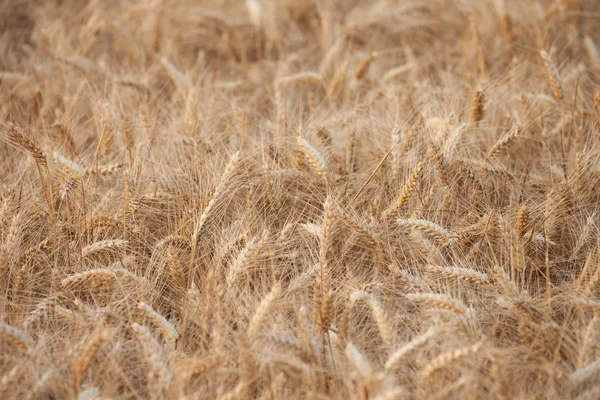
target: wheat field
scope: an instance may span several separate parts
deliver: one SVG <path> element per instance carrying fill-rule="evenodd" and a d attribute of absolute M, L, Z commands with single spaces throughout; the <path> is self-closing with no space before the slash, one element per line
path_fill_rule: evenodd
<path fill-rule="evenodd" d="M 594 0 L 302 0 L 2 0 L 0 14 L 0 399 L 600 399 L 600 28 L 600 5 Z"/>

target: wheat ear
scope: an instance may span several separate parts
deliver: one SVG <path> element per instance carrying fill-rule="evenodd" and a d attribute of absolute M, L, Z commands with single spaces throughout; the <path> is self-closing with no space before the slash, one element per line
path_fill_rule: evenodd
<path fill-rule="evenodd" d="M 480 122 L 483 118 L 485 114 L 485 110 L 484 106 L 485 100 L 485 96 L 483 92 L 479 90 L 475 90 L 477 91 L 473 91 L 471 101 L 471 117 L 472 121 L 476 124 Z"/>
<path fill-rule="evenodd" d="M 584 42 L 586 50 L 588 57 L 596 70 L 600 69 L 600 53 L 593 40 L 588 36 L 586 36 L 584 40 Z"/>
<path fill-rule="evenodd" d="M 249 323 L 247 332 L 248 336 L 252 338 L 256 336 L 260 329 L 263 322 L 267 315 L 270 311 L 274 304 L 281 291 L 280 285 L 276 284 L 267 295 L 263 299 L 254 313 Z"/>
<path fill-rule="evenodd" d="M 450 364 L 458 361 L 478 352 L 482 346 L 482 342 L 479 342 L 471 346 L 444 353 L 434 359 L 428 364 L 425 367 L 421 373 L 421 379 L 424 379 L 430 376 L 435 372 L 444 367 Z"/>
<path fill-rule="evenodd" d="M 371 294 L 363 291 L 354 291 L 351 296 L 350 309 L 358 301 L 363 300 L 368 304 L 371 309 L 379 330 L 380 335 L 384 343 L 391 348 L 395 341 L 395 336 L 393 328 L 389 321 L 389 318 L 379 301 Z"/>
<path fill-rule="evenodd" d="M 149 305 L 143 302 L 138 304 L 138 308 L 146 314 L 150 319 L 159 329 L 164 338 L 172 345 L 174 346 L 179 336 L 177 331 L 175 327 L 164 317 L 157 312 Z"/>
<path fill-rule="evenodd" d="M 167 368 L 164 362 L 160 346 L 147 328 L 136 323 L 132 323 L 131 327 L 141 344 L 144 355 L 149 365 L 149 369 L 147 373 L 148 389 L 150 393 L 160 398 L 164 389 L 166 389 L 170 380 L 170 372 Z"/>
<path fill-rule="evenodd" d="M 481 283 L 488 282 L 489 279 L 487 274 L 479 272 L 469 268 L 465 268 L 452 266 L 443 266 L 429 265 L 427 268 L 438 275 L 447 279 L 453 279 L 460 280 L 471 283 Z"/>
<path fill-rule="evenodd" d="M 405 356 L 411 352 L 424 344 L 431 338 L 435 336 L 439 332 L 435 327 L 431 327 L 424 333 L 414 338 L 399 348 L 391 354 L 385 364 L 385 369 L 386 373 L 390 373 L 399 363 Z"/>
<path fill-rule="evenodd" d="M 378 57 L 378 53 L 377 52 L 373 52 L 359 62 L 356 67 L 354 71 L 354 75 L 357 80 L 361 80 L 366 74 L 368 71 L 370 66 L 374 60 Z"/>
<path fill-rule="evenodd" d="M 10 325 L 0 322 L 0 335 L 3 339 L 5 344 L 19 349 L 24 352 L 28 351 L 28 350 L 33 344 L 30 338 L 21 330 Z"/>
<path fill-rule="evenodd" d="M 546 78 L 551 89 L 554 97 L 560 104 L 563 104 L 564 100 L 563 88 L 562 87 L 560 75 L 558 71 L 549 54 L 545 50 L 541 50 L 540 54 L 546 74 Z"/>
<path fill-rule="evenodd" d="M 461 301 L 453 298 L 449 296 L 441 294 L 425 293 L 419 293 L 415 294 L 406 294 L 406 296 L 410 301 L 420 302 L 439 308 L 451 311 L 457 314 L 465 316 L 465 317 L 469 315 L 469 311 L 465 304 Z"/>
<path fill-rule="evenodd" d="M 405 206 L 410 200 L 414 194 L 420 179 L 421 174 L 425 164 L 425 160 L 419 162 L 405 183 L 400 192 L 400 195 L 397 200 L 396 207 L 399 209 Z"/>
<path fill-rule="evenodd" d="M 351 362 L 355 369 L 360 375 L 364 377 L 368 377 L 373 374 L 373 370 L 371 365 L 365 356 L 349 341 L 346 346 L 345 352 L 346 356 Z"/>
<path fill-rule="evenodd" d="M 113 270 L 105 268 L 100 269 L 96 269 L 90 270 L 70 276 L 62 280 L 61 283 L 62 287 L 67 288 L 83 286 L 87 286 L 92 284 L 96 284 L 96 285 L 108 282 L 113 282 L 118 278 Z"/>
<path fill-rule="evenodd" d="M 239 151 L 234 153 L 227 165 L 213 194 L 208 204 L 201 215 L 193 235 L 193 240 L 192 255 L 190 265 L 193 263 L 196 248 L 199 243 L 206 228 L 206 225 L 212 213 L 217 200 L 225 189 L 229 182 L 241 159 L 241 152 Z"/>
<path fill-rule="evenodd" d="M 500 138 L 488 152 L 487 160 L 490 161 L 497 157 L 501 152 L 508 148 L 521 133 L 521 126 L 516 126 L 507 133 L 507 134 Z"/>
<path fill-rule="evenodd" d="M 297 139 L 298 145 L 304 155 L 308 160 L 311 166 L 316 173 L 320 176 L 326 176 L 328 169 L 327 164 L 323 156 L 305 139 L 301 136 L 298 136 Z"/>
<path fill-rule="evenodd" d="M 307 84 L 312 85 L 318 88 L 325 90 L 325 85 L 321 76 L 321 75 L 315 72 L 305 71 L 292 75 L 280 78 L 276 82 L 277 87 L 284 86 L 288 86 L 296 84 Z"/>
<path fill-rule="evenodd" d="M 440 244 L 443 245 L 453 244 L 457 240 L 456 235 L 452 234 L 447 230 L 441 226 L 430 221 L 421 219 L 398 219 L 397 222 L 400 227 L 412 228 L 424 233 L 426 235 L 430 237 Z"/>
<path fill-rule="evenodd" d="M 84 247 L 81 253 L 82 257 L 90 257 L 90 256 L 98 253 L 113 252 L 117 252 L 127 246 L 128 241 L 120 239 L 116 239 L 112 240 L 101 240 L 93 243 Z"/>
<path fill-rule="evenodd" d="M 600 360 L 596 360 L 596 361 L 589 364 L 582 368 L 579 368 L 569 375 L 569 381 L 572 387 L 576 388 L 580 386 L 595 376 L 600 372 Z"/>
<path fill-rule="evenodd" d="M 107 328 L 96 333 L 86 344 L 80 353 L 75 362 L 72 369 L 73 377 L 74 381 L 73 382 L 76 394 L 79 390 L 79 385 L 82 377 L 85 373 L 91 361 L 103 343 L 109 339 L 111 333 Z"/>

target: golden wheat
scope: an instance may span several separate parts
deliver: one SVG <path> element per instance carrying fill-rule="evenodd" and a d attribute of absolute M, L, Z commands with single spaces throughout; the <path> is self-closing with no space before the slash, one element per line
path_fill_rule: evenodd
<path fill-rule="evenodd" d="M 246 0 L 100 2 L 18 0 L 3 2 L 0 11 L 0 371 L 0 398 L 415 399 L 484 398 L 597 399 L 600 388 L 598 321 L 600 306 L 600 157 L 599 30 L 596 1 L 477 1 L 403 0 L 304 1 Z"/>

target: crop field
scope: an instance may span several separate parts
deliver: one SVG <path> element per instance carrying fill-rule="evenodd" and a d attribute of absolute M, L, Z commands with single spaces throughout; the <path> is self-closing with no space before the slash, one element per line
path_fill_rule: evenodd
<path fill-rule="evenodd" d="M 591 0 L 0 0 L 0 399 L 358 399 L 498 399 L 600 399 L 600 3 Z"/>

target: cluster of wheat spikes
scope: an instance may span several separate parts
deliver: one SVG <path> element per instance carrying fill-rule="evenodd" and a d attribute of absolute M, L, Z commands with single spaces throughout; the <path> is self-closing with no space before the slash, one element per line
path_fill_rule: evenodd
<path fill-rule="evenodd" d="M 0 13 L 0 398 L 5 399 L 197 399 L 461 399 L 600 398 L 600 54 L 600 17 L 597 0 L 377 0 L 47 0 L 3 0 Z"/>

